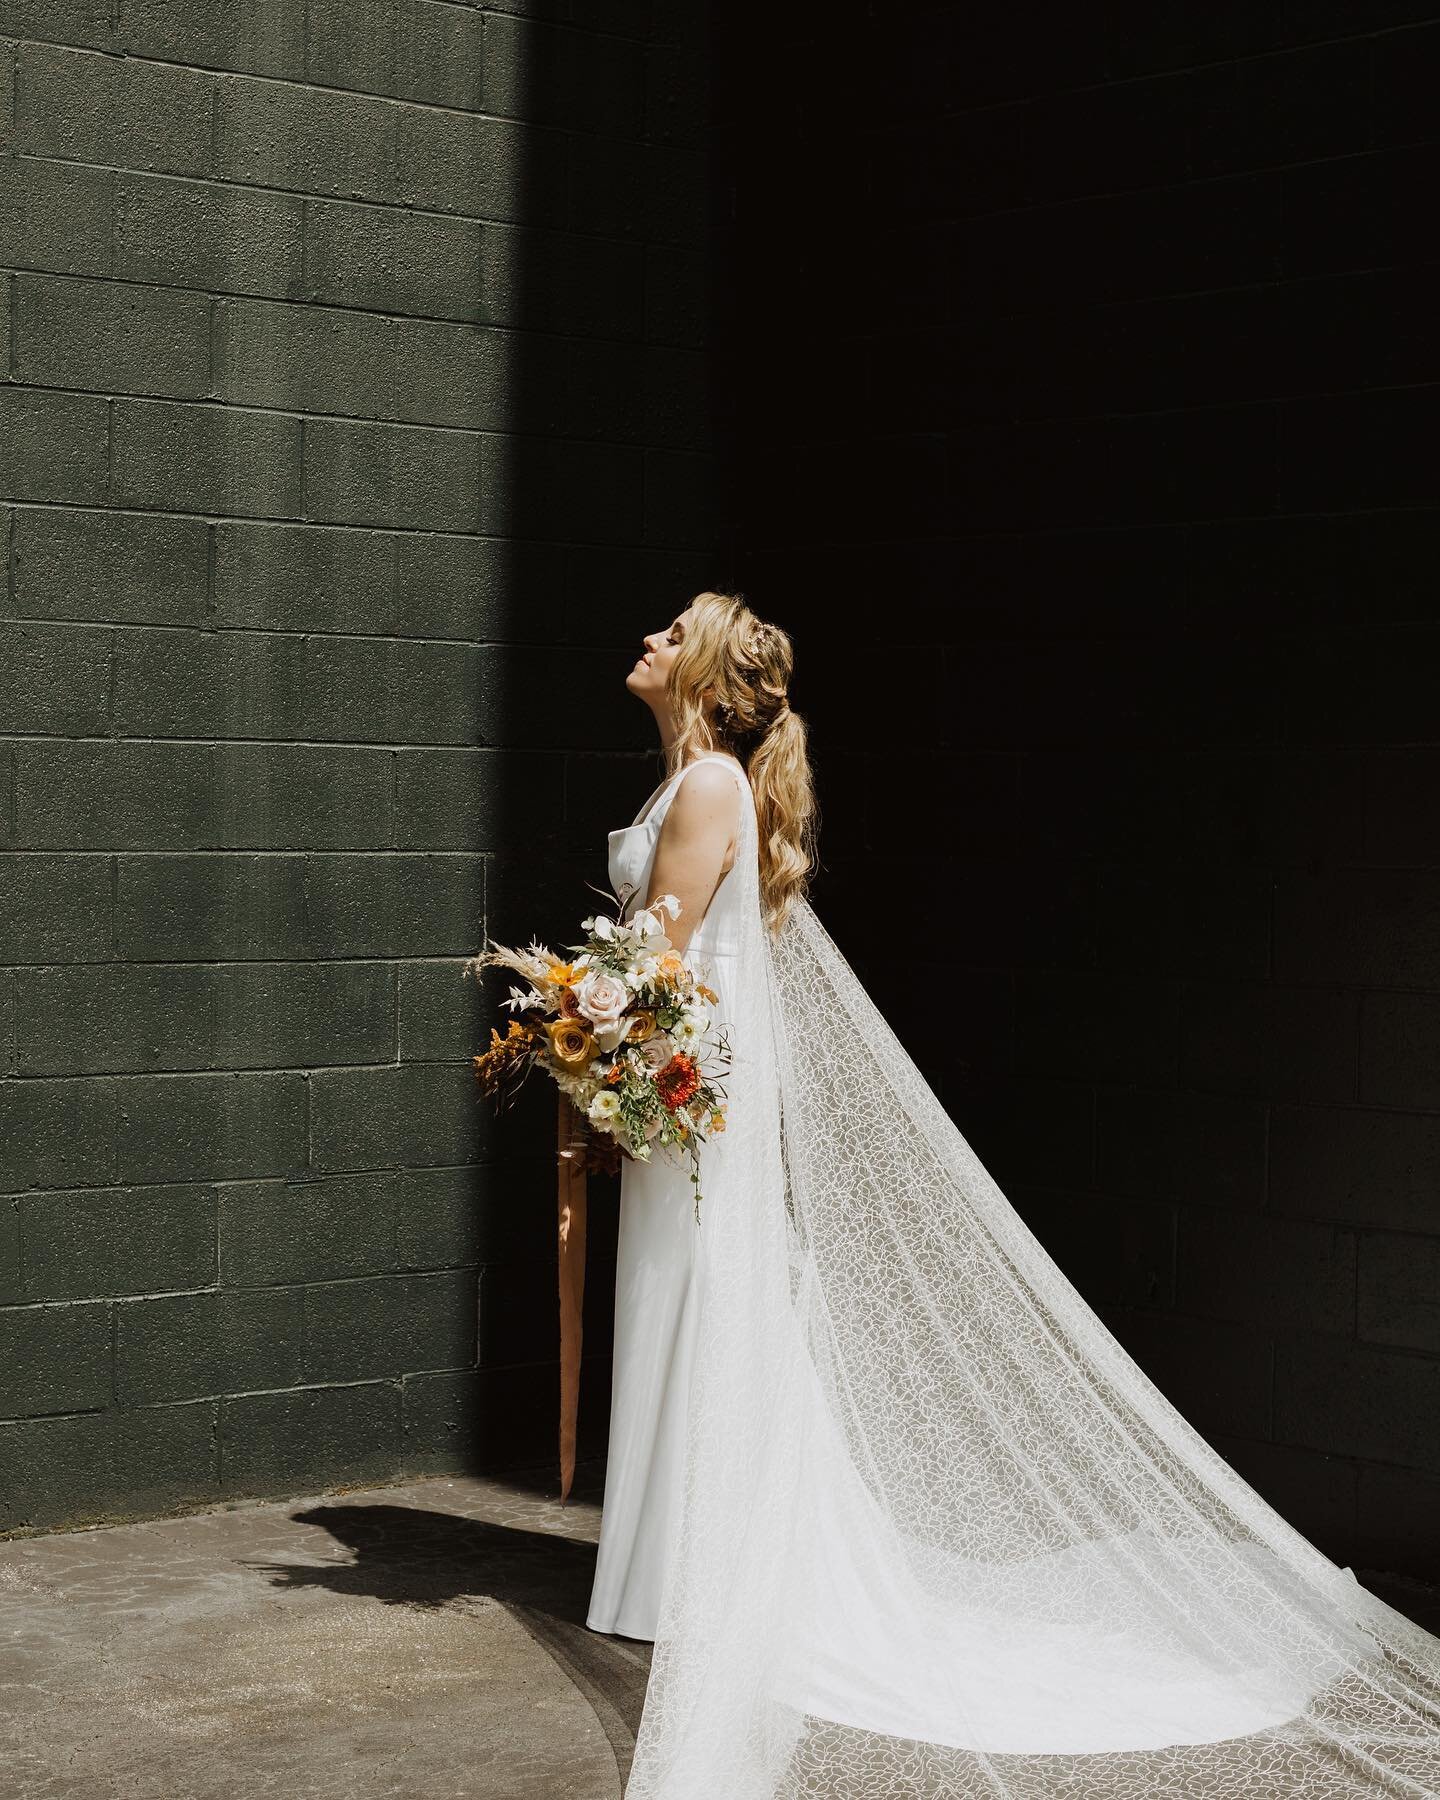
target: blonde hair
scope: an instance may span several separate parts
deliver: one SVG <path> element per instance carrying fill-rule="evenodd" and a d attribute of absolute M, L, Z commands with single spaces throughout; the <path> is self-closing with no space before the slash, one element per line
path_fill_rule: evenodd
<path fill-rule="evenodd" d="M 761 906 L 771 932 L 778 932 L 795 900 L 803 897 L 817 863 L 816 842 L 818 815 L 805 720 L 788 706 L 788 687 L 793 666 L 793 646 L 785 631 L 756 617 L 740 595 L 705 591 L 690 601 L 690 617 L 670 675 L 666 694 L 677 731 L 667 759 L 672 773 L 694 755 L 718 749 L 735 755 L 747 772 L 756 807 Z M 707 712 L 704 698 L 713 690 L 713 711 Z"/>

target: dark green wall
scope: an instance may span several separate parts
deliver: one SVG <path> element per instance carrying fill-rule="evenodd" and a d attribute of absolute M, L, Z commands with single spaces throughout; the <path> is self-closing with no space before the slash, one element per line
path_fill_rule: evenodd
<path fill-rule="evenodd" d="M 0 1528 L 48 1525 L 550 1455 L 556 1407 L 549 1095 L 497 1125 L 478 1102 L 468 1062 L 493 1009 L 461 971 L 482 936 L 569 930 L 592 902 L 607 829 L 628 819 L 653 780 L 645 722 L 622 691 L 626 642 L 663 621 L 710 572 L 702 9 L 679 0 L 478 7 L 441 0 L 0 0 L 0 525 L 8 551 L 0 612 Z M 597 1303 L 585 1431 L 603 1432 L 605 1321 Z M 614 1193 L 600 1190 L 592 1294 L 605 1301 Z"/>
<path fill-rule="evenodd" d="M 1436 263 L 1427 218 L 1436 184 L 1440 11 L 1434 0 L 1323 0 L 972 7 L 799 0 L 770 15 L 765 57 L 737 20 L 721 92 L 739 233 L 731 307 L 738 465 L 730 529 L 753 602 L 796 634 L 795 705 L 812 719 L 825 821 L 817 906 L 1002 1189 L 1149 1374 L 1232 1464 L 1328 1555 L 1365 1571 L 1440 1580 L 1440 646 Z M 920 896 L 955 982 L 942 1024 L 923 985 L 897 988 L 872 922 L 878 894 Z"/>

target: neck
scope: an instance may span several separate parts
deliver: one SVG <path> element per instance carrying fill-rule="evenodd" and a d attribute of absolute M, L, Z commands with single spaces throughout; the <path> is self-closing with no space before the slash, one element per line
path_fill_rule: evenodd
<path fill-rule="evenodd" d="M 652 707 L 659 732 L 662 748 L 667 758 L 671 755 L 677 737 L 677 729 L 676 722 L 667 703 L 662 699 Z"/>
<path fill-rule="evenodd" d="M 659 732 L 662 749 L 668 761 L 678 740 L 678 727 L 667 703 L 662 699 L 654 704 L 652 708 Z M 724 754 L 733 754 L 726 746 L 720 743 L 712 729 L 709 749 Z"/>

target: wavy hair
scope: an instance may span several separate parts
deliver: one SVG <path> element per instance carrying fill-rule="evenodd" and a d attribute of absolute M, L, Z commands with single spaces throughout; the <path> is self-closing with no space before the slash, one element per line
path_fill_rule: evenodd
<path fill-rule="evenodd" d="M 755 800 L 761 906 L 771 932 L 778 932 L 794 902 L 804 896 L 817 863 L 818 808 L 808 750 L 808 731 L 804 718 L 789 707 L 788 688 L 793 666 L 793 646 L 782 629 L 758 618 L 740 595 L 705 591 L 690 601 L 690 619 L 670 674 L 666 695 L 677 731 L 667 759 L 672 773 L 693 755 L 717 749 L 735 755 L 746 771 Z M 713 710 L 705 704 L 713 689 Z"/>

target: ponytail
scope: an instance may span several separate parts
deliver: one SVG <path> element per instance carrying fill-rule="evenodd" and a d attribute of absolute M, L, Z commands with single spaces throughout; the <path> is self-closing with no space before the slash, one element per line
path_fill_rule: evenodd
<path fill-rule="evenodd" d="M 707 592 L 695 596 L 690 605 L 691 623 L 670 675 L 669 696 L 677 732 L 670 748 L 672 770 L 695 753 L 719 749 L 733 754 L 746 769 L 756 806 L 761 907 L 769 930 L 777 934 L 795 901 L 803 897 L 816 864 L 818 812 L 804 718 L 790 709 L 787 691 L 794 661 L 791 640 L 783 630 L 758 618 L 740 596 Z M 702 696 L 713 692 L 713 710 L 707 713 Z"/>
<path fill-rule="evenodd" d="M 802 717 L 790 709 L 787 701 L 751 754 L 746 768 L 756 805 L 761 900 L 770 931 L 778 932 L 795 901 L 804 896 L 817 861 L 816 846 L 817 810 L 808 750 L 808 730 Z"/>

